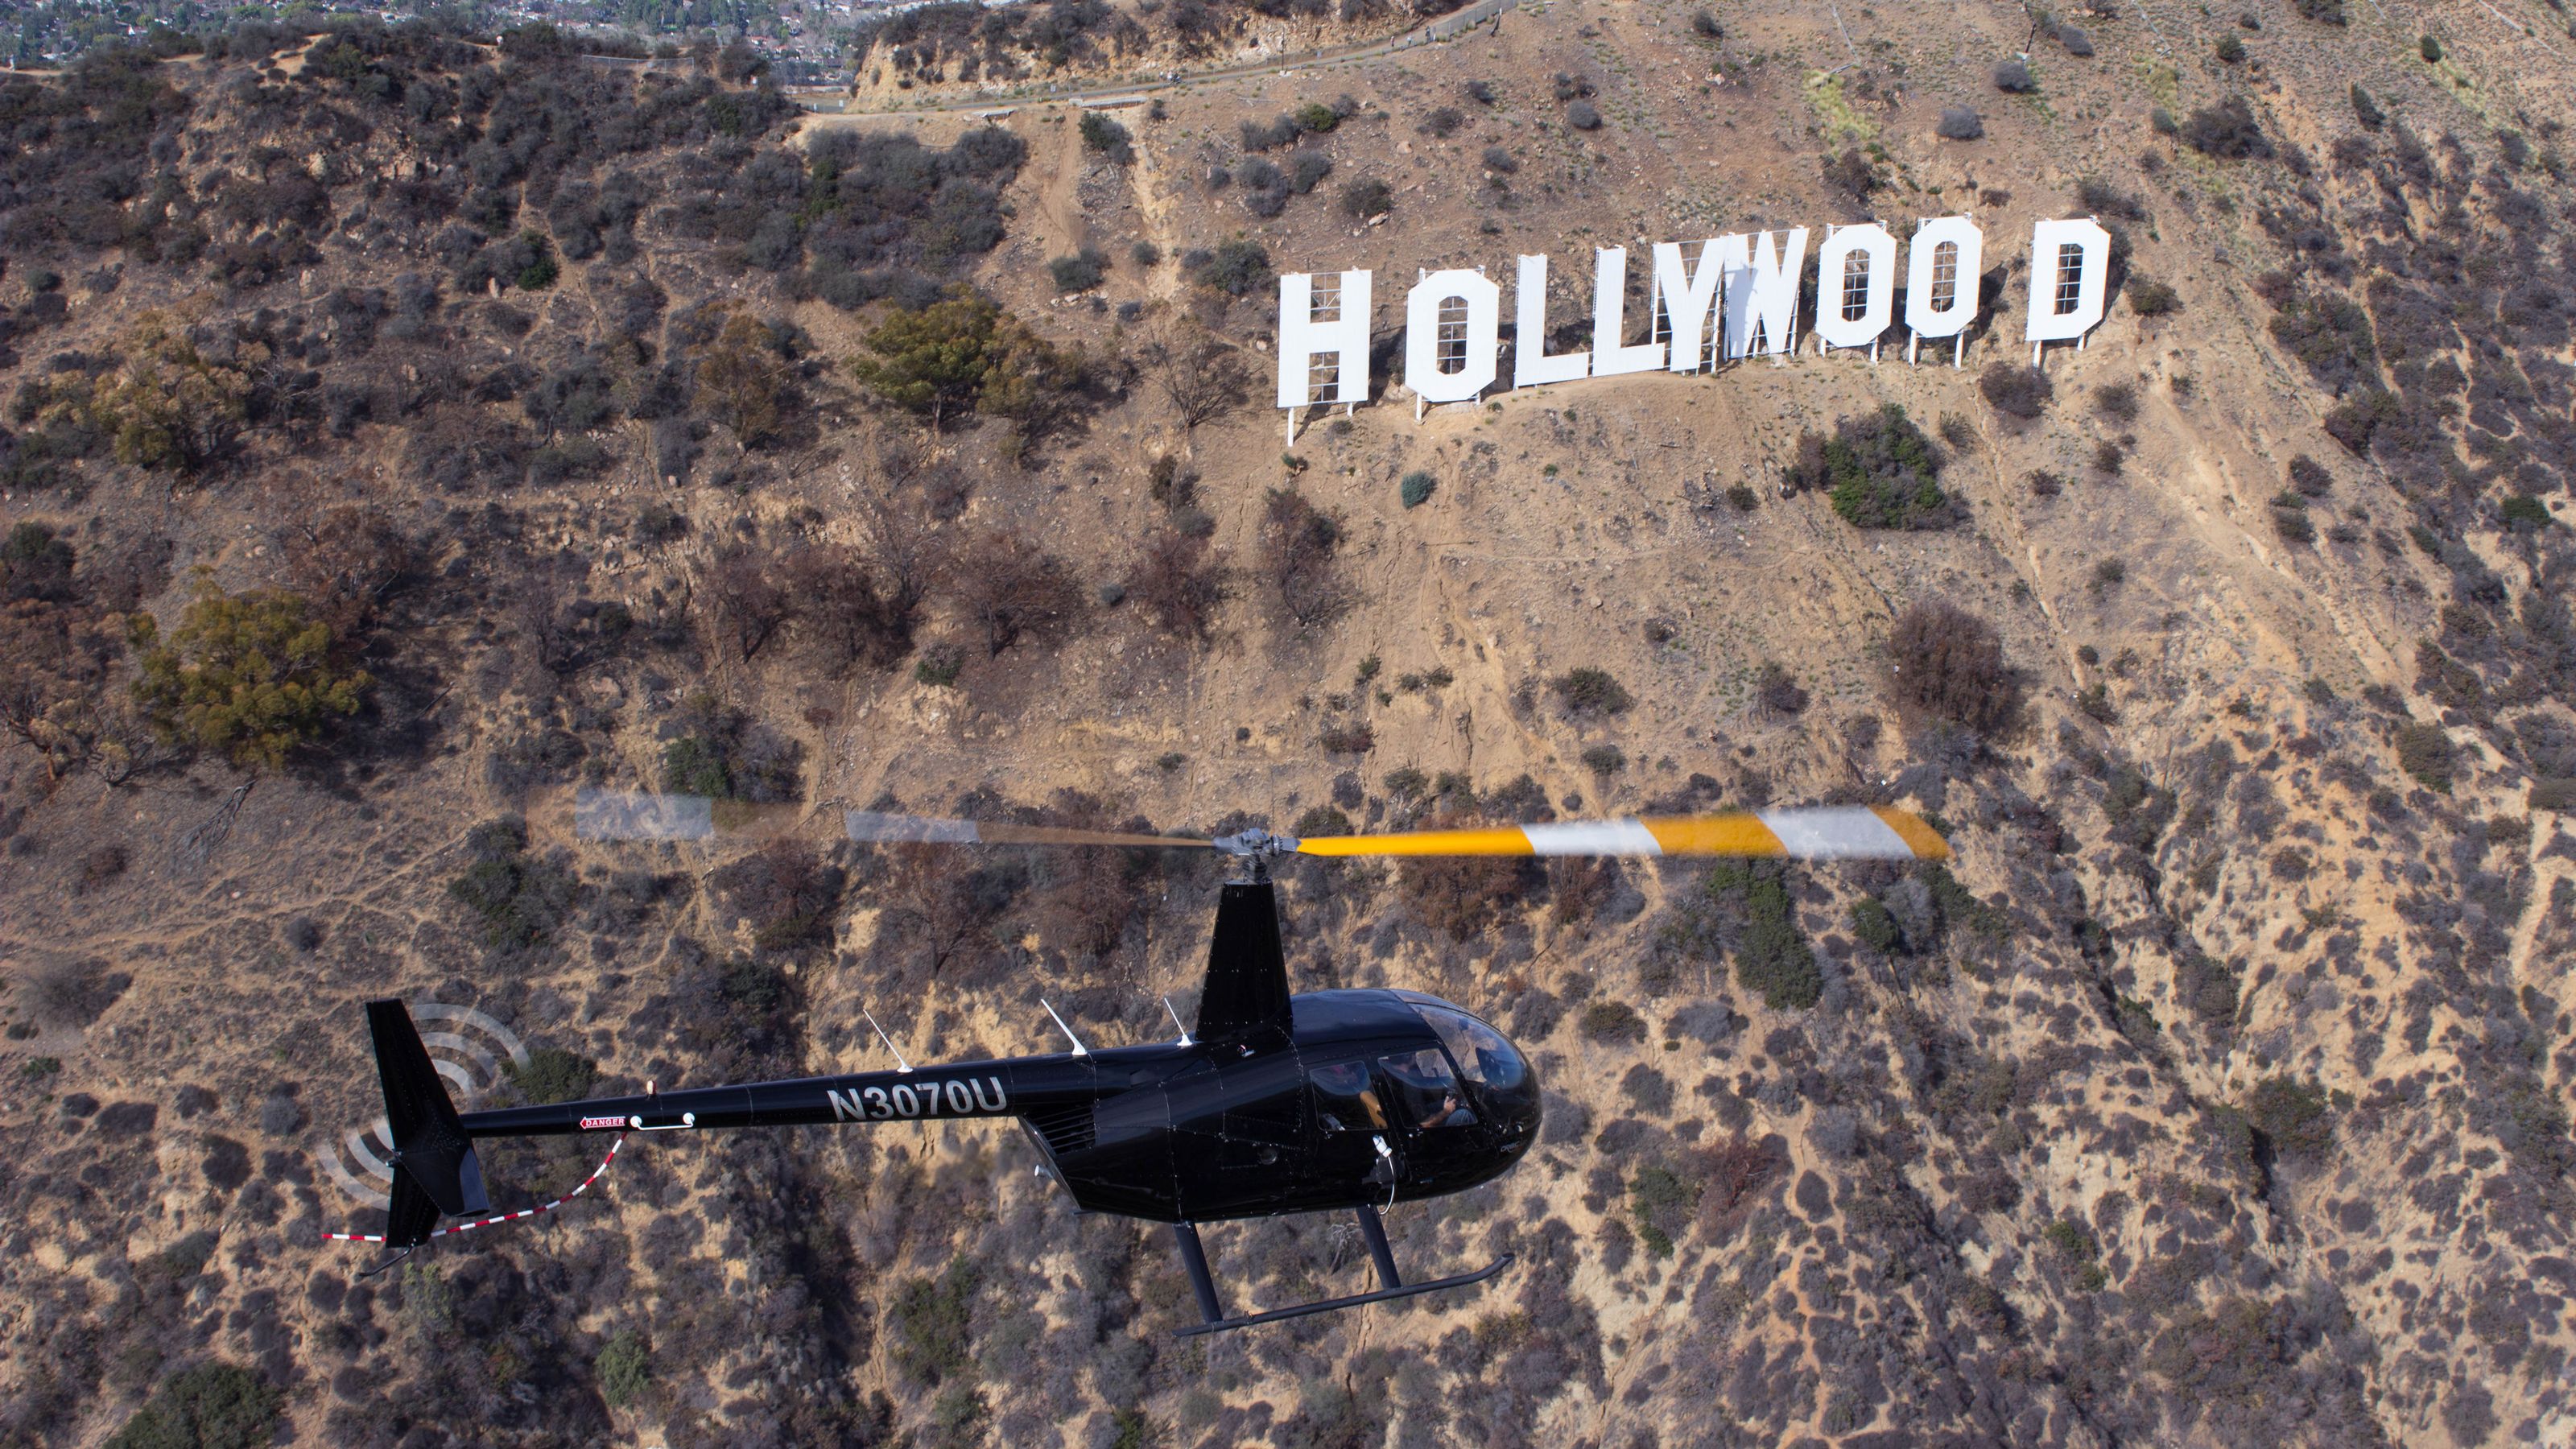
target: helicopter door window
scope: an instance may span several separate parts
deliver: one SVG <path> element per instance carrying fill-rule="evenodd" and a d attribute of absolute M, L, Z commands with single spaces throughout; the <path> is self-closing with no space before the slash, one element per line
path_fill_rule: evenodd
<path fill-rule="evenodd" d="M 1395 1101 L 1388 1106 L 1403 1125 L 1423 1130 L 1470 1125 L 1477 1119 L 1467 1105 L 1449 1061 L 1437 1047 L 1426 1047 L 1417 1051 L 1381 1058 L 1379 1065 L 1392 1086 Z"/>
<path fill-rule="evenodd" d="M 1311 1068 L 1308 1076 L 1318 1095 L 1318 1120 L 1326 1132 L 1379 1132 L 1389 1124 L 1382 1098 L 1365 1063 L 1351 1061 L 1322 1064 Z"/>

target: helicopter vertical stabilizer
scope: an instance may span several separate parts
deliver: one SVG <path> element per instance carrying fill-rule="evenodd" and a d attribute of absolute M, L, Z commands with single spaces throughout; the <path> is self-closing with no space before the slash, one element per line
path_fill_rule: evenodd
<path fill-rule="evenodd" d="M 440 1215 L 465 1215 L 490 1211 L 478 1158 L 403 1002 L 390 999 L 367 1002 L 368 1020 L 379 1071 L 391 1144 L 393 1180 L 385 1242 L 395 1247 L 413 1247 L 427 1240 Z"/>
<path fill-rule="evenodd" d="M 1200 1001 L 1195 1035 L 1202 1041 L 1219 1041 L 1273 1031 L 1285 1034 L 1291 1029 L 1290 992 L 1283 957 L 1273 884 L 1265 880 L 1224 885 L 1213 935 L 1208 972 Z"/>

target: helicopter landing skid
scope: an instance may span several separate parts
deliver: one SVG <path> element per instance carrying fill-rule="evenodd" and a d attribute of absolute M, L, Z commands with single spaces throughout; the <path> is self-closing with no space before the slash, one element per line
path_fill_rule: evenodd
<path fill-rule="evenodd" d="M 1479 1271 L 1418 1283 L 1404 1284 L 1394 1267 L 1381 1222 L 1373 1205 L 1358 1208 L 1359 1219 L 1381 1282 L 1388 1285 L 1372 1292 L 1335 1298 L 1236 1317 L 1225 1316 L 1194 1224 L 1174 1224 L 1175 1234 L 1204 1322 L 1175 1329 L 1175 1337 L 1193 1337 L 1473 1285 L 1494 1277 L 1514 1262 L 1517 1255 L 1508 1253 Z"/>

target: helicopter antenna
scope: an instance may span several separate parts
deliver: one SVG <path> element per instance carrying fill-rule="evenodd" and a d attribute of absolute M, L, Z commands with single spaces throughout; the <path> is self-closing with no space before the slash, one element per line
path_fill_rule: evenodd
<path fill-rule="evenodd" d="M 898 1063 L 898 1072 L 908 1074 L 912 1070 L 905 1058 L 870 1012 L 863 1009 L 864 1015 Z"/>
<path fill-rule="evenodd" d="M 1045 1000 L 1041 997 L 1041 1005 L 1072 1044 L 1072 1055 L 1079 1057 L 1089 1055 L 1086 1048 L 1063 1020 Z"/>
<path fill-rule="evenodd" d="M 1180 1029 L 1179 1046 L 1190 1046 L 1194 1044 L 1186 1026 L 1180 1019 L 1167 994 L 1161 998 L 1176 1026 Z"/>

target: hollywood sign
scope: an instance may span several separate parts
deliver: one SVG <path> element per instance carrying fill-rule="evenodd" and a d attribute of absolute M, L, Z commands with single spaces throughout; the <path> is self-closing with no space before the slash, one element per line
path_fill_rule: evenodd
<path fill-rule="evenodd" d="M 1548 256 L 1518 257 L 1511 386 L 1517 388 L 1644 372 L 1691 374 L 1714 368 L 1721 360 L 1794 355 L 1798 348 L 1809 229 L 1724 235 L 1696 243 L 1695 256 L 1685 257 L 1685 243 L 1657 242 L 1653 247 L 1646 341 L 1627 342 L 1625 247 L 1596 249 L 1591 348 L 1548 352 L 1546 314 Z M 1371 271 L 1280 275 L 1277 406 L 1290 410 L 1337 403 L 1349 408 L 1370 395 Z M 1476 401 L 1500 379 L 1501 288 L 1477 267 L 1428 272 L 1406 293 L 1403 385 L 1424 405 Z M 1897 323 L 1898 241 L 1880 224 L 1829 227 L 1815 258 L 1820 298 L 1831 298 L 1809 325 L 1819 352 L 1866 350 L 1874 362 L 1884 335 Z M 1913 362 L 1924 340 L 1953 339 L 1953 367 L 1978 314 L 1983 232 L 1965 216 L 1921 221 L 1910 243 L 1905 265 L 1904 325 Z M 2038 221 L 2032 233 L 2032 255 L 2050 260 L 2043 292 L 2030 305 L 2023 339 L 2033 345 L 2033 364 L 2049 341 L 2080 343 L 2107 312 L 2111 238 L 2092 218 Z M 2033 290 L 2041 291 L 2043 268 L 2033 267 Z"/>

